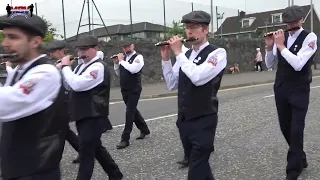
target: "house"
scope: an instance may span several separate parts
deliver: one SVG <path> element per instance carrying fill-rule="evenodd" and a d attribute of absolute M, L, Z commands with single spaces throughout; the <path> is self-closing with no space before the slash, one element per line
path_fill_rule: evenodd
<path fill-rule="evenodd" d="M 99 41 L 106 41 L 106 42 L 110 40 L 122 40 L 127 37 L 131 37 L 131 26 L 130 24 L 128 25 L 119 24 L 115 25 L 95 29 L 88 32 L 82 33 L 77 36 L 79 37 L 84 35 L 93 34 L 98 37 Z M 156 39 L 163 38 L 166 32 L 169 28 L 162 25 L 150 23 L 148 22 L 142 22 L 138 23 L 132 24 L 132 34 L 134 38 L 149 39 Z M 76 35 L 67 39 L 68 43 L 76 40 Z"/>
<path fill-rule="evenodd" d="M 240 38 L 247 37 L 252 38 L 263 37 L 264 33 L 274 31 L 280 29 L 287 29 L 286 25 L 282 21 L 282 13 L 284 9 L 262 12 L 250 14 L 245 14 L 244 12 L 240 12 L 239 16 L 235 16 L 226 18 L 225 20 L 215 33 L 216 38 L 217 37 Z M 310 5 L 302 6 L 305 13 L 304 24 L 304 29 L 310 30 L 311 26 L 311 21 L 310 17 L 311 7 Z M 313 7 L 313 30 L 318 36 L 320 32 L 320 24 L 318 15 Z"/>

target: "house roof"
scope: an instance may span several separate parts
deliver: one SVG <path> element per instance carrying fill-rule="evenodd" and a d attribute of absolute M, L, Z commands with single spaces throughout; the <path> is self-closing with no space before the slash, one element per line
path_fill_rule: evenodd
<path fill-rule="evenodd" d="M 255 18 L 255 19 L 252 24 L 248 27 L 241 27 L 241 20 L 239 16 L 235 16 L 226 18 L 224 22 L 222 24 L 218 29 L 216 33 L 217 35 L 221 33 L 221 29 L 222 27 L 222 35 L 227 34 L 237 34 L 241 31 L 242 33 L 255 31 L 259 28 L 263 28 L 266 27 L 266 21 L 271 22 L 271 15 L 279 13 L 282 14 L 282 13 L 284 9 L 277 9 L 279 10 L 275 10 L 262 12 L 250 14 L 246 14 L 243 18 Z M 310 5 L 305 5 L 307 6 L 300 6 L 302 7 L 305 14 L 305 20 L 308 15 L 310 11 Z M 283 25 L 283 23 L 279 22 L 281 23 L 268 24 L 267 26 L 276 26 Z"/>
<path fill-rule="evenodd" d="M 94 35 L 98 37 L 112 36 L 117 35 L 124 35 L 131 34 L 131 27 L 129 23 L 129 25 L 118 24 L 116 25 L 106 26 L 108 32 L 107 34 L 105 27 L 96 28 L 96 29 L 90 31 L 90 32 L 80 33 L 79 35 L 81 36 L 89 34 L 93 34 L 91 32 L 94 31 Z M 132 24 L 132 29 L 133 33 L 146 32 L 164 32 L 169 28 L 162 25 L 150 23 L 148 22 L 142 22 L 138 23 Z M 76 39 L 76 35 L 67 39 L 67 41 L 72 41 Z"/>

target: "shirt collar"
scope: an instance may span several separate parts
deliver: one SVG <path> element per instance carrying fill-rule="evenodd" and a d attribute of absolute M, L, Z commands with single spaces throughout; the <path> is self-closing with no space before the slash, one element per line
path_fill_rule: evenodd
<path fill-rule="evenodd" d="M 193 51 L 199 52 L 205 48 L 205 47 L 209 45 L 209 44 L 208 40 L 207 42 L 200 46 L 198 50 L 197 51 L 193 49 L 193 48 L 192 46 Z"/>
<path fill-rule="evenodd" d="M 137 51 L 133 51 L 133 52 L 125 56 L 128 58 L 131 58 L 136 52 Z"/>
<path fill-rule="evenodd" d="M 297 38 L 304 29 L 302 27 L 293 34 L 291 35 L 289 32 L 289 37 L 296 38 Z"/>
<path fill-rule="evenodd" d="M 41 54 L 41 55 L 34 59 L 30 61 L 29 61 L 21 66 L 17 66 L 18 71 L 19 70 L 23 70 L 27 69 L 30 65 L 39 59 L 46 56 L 46 54 Z"/>

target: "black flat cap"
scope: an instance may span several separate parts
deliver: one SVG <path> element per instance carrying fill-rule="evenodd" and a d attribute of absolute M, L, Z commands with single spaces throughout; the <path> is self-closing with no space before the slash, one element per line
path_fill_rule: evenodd
<path fill-rule="evenodd" d="M 304 18 L 305 14 L 302 8 L 302 7 L 295 5 L 285 8 L 283 13 L 282 14 L 282 19 L 284 23 L 293 23 L 297 22 L 303 18 Z"/>
<path fill-rule="evenodd" d="M 75 47 L 82 48 L 93 47 L 98 45 L 98 38 L 96 36 L 90 35 L 85 35 L 87 36 L 80 37 L 76 43 Z"/>
<path fill-rule="evenodd" d="M 126 40 L 125 38 L 121 44 L 122 47 L 127 46 L 131 46 L 129 45 L 134 44 L 134 40 L 130 38 L 126 38 Z"/>
<path fill-rule="evenodd" d="M 211 20 L 211 15 L 204 11 L 194 11 L 192 12 L 191 12 L 183 16 L 181 22 L 184 23 L 193 23 L 206 24 L 210 24 Z"/>
<path fill-rule="evenodd" d="M 50 43 L 46 46 L 46 49 L 49 51 L 54 51 L 59 49 L 63 49 L 67 47 L 67 44 L 63 41 L 59 40 L 55 40 L 57 41 L 54 41 Z"/>
<path fill-rule="evenodd" d="M 0 19 L 0 30 L 2 30 L 7 27 L 16 27 L 24 30 L 31 33 L 42 37 L 43 39 L 45 36 L 47 31 L 47 27 L 45 21 L 41 18 L 39 16 L 33 15 L 32 17 L 28 14 L 12 14 L 12 15 L 8 17 L 6 16 L 1 16 Z"/>

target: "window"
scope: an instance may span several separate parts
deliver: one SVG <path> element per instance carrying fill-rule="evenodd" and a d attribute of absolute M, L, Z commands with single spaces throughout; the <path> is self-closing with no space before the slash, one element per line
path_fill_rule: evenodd
<path fill-rule="evenodd" d="M 247 19 L 246 19 L 242 21 L 242 27 L 249 27 L 250 25 L 250 21 Z"/>
<path fill-rule="evenodd" d="M 281 23 L 282 22 L 282 18 L 281 14 L 274 14 L 276 15 L 272 15 L 272 23 Z"/>

